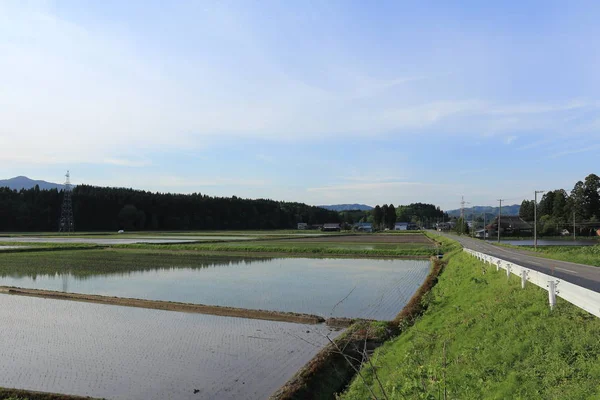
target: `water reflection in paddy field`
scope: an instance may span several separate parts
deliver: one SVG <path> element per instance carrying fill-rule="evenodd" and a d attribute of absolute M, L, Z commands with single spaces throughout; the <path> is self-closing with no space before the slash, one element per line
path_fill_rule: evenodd
<path fill-rule="evenodd" d="M 156 268 L 126 272 L 79 276 L 67 271 L 54 274 L 21 275 L 17 272 L 5 274 L 0 279 L 0 285 L 155 300 L 160 300 L 278 311 L 287 311 L 341 317 L 356 317 L 383 320 L 391 320 L 402 309 L 424 280 L 429 271 L 430 263 L 425 260 L 334 259 L 294 258 L 264 259 L 213 259 L 201 267 L 188 264 L 171 265 L 172 268 Z"/>
<path fill-rule="evenodd" d="M 253 237 L 231 236 L 186 236 L 174 237 L 176 236 L 164 237 L 112 238 L 69 237 L 39 237 L 25 236 L 23 237 L 0 237 L 0 241 L 11 243 L 50 243 L 69 244 L 74 243 L 85 244 L 108 245 L 131 244 L 138 244 L 142 243 L 151 244 L 193 243 L 200 241 L 228 241 L 249 240 Z"/>
<path fill-rule="evenodd" d="M 336 336 L 338 332 L 331 332 L 324 326 L 305 325 L 153 310 L 4 295 L 0 295 L 0 387 L 8 387 L 116 399 L 264 399 L 284 383 L 328 342 L 324 335 Z"/>

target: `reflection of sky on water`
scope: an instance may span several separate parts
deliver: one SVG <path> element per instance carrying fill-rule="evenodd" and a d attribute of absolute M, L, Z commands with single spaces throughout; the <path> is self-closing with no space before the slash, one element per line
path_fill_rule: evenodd
<path fill-rule="evenodd" d="M 308 325 L 114 306 L 0 294 L 0 360 L 0 387 L 23 388 L 31 390 L 115 399 L 266 399 L 327 343 L 326 335 L 335 338 L 340 332 L 332 332 L 324 325 Z M 193 393 L 196 388 L 203 390 L 198 394 Z"/>
<path fill-rule="evenodd" d="M 212 260 L 196 267 L 181 266 L 78 277 L 68 273 L 31 276 L 5 276 L 0 279 L 0 285 L 113 296 L 205 304 L 260 309 L 299 312 L 330 316 L 358 317 L 387 320 L 393 318 L 403 307 L 423 281 L 429 270 L 429 261 L 420 260 L 329 259 L 277 258 L 276 259 Z M 341 304 L 335 305 L 347 296 Z"/>

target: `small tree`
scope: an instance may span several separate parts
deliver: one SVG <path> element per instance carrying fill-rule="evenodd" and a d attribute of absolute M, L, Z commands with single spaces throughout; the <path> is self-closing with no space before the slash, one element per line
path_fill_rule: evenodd
<path fill-rule="evenodd" d="M 469 233 L 469 228 L 467 223 L 465 219 L 461 218 L 459 218 L 456 223 L 456 225 L 454 229 L 457 234 L 462 235 L 468 235 Z"/>
<path fill-rule="evenodd" d="M 379 229 L 383 221 L 383 213 L 381 208 L 379 205 L 375 205 L 377 206 L 373 209 L 372 217 L 373 215 L 373 221 L 374 229 Z"/>
<path fill-rule="evenodd" d="M 396 221 L 396 210 L 393 204 L 388 205 L 387 213 L 386 224 L 389 229 L 393 231 Z"/>

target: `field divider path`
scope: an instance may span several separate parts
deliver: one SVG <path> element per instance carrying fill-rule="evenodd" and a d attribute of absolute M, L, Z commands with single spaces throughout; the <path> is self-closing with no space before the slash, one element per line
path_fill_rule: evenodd
<path fill-rule="evenodd" d="M 170 311 L 205 314 L 211 315 L 264 320 L 283 322 L 309 324 L 314 325 L 326 322 L 324 318 L 320 316 L 300 313 L 260 310 L 198 304 L 129 298 L 107 296 L 87 294 L 70 293 L 47 290 L 32 289 L 4 286 L 0 286 L 0 293 L 15 295 L 94 303 Z"/>

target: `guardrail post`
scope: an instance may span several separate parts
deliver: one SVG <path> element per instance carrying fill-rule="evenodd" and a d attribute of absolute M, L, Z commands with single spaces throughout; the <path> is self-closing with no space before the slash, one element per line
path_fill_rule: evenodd
<path fill-rule="evenodd" d="M 556 285 L 555 281 L 549 281 L 548 289 L 549 297 L 549 302 L 551 310 L 553 310 L 555 306 L 556 302 Z"/>
<path fill-rule="evenodd" d="M 525 289 L 527 277 L 527 271 L 524 269 L 523 268 L 521 275 L 521 285 L 522 289 Z"/>
<path fill-rule="evenodd" d="M 506 268 L 507 278 L 510 278 L 510 274 L 511 264 L 509 263 Z"/>
<path fill-rule="evenodd" d="M 497 262 L 496 269 L 498 272 L 500 268 L 501 261 L 498 260 Z"/>

